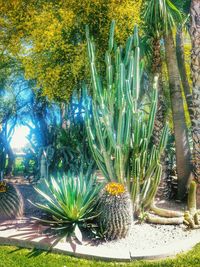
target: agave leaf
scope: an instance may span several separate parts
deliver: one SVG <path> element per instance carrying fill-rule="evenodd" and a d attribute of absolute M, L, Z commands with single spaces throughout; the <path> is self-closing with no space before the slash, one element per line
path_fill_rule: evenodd
<path fill-rule="evenodd" d="M 74 231 L 75 236 L 80 243 L 82 244 L 83 240 L 83 237 L 80 229 L 78 225 L 76 225 Z"/>

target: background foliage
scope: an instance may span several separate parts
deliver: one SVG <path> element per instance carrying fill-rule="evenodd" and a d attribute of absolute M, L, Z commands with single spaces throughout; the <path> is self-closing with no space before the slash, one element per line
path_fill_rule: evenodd
<path fill-rule="evenodd" d="M 98 40 L 97 43 L 100 48 L 100 55 L 105 49 L 105 45 L 107 38 L 108 30 L 111 20 L 115 19 L 117 23 L 116 34 L 117 41 L 122 42 L 131 32 L 135 23 L 140 23 L 140 10 L 141 0 L 111 0 L 107 1 L 103 0 L 76 1 L 72 0 L 68 1 L 54 1 L 38 0 L 40 1 L 10 0 L 6 1 L 0 0 L 0 22 L 1 26 L 0 39 L 8 52 L 16 56 L 21 62 L 27 79 L 36 79 L 36 88 L 42 88 L 43 94 L 54 100 L 68 100 L 75 86 L 79 87 L 79 84 L 87 72 L 85 68 L 86 57 L 85 40 L 85 25 L 89 24 L 92 31 L 92 35 Z"/>

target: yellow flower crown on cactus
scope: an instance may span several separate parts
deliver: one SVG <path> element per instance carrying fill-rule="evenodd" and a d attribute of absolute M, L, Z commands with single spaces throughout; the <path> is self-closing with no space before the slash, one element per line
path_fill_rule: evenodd
<path fill-rule="evenodd" d="M 118 195 L 123 194 L 126 190 L 124 185 L 120 183 L 115 182 L 112 182 L 108 183 L 105 187 L 105 191 L 110 194 L 112 195 L 116 195 L 114 196 Z"/>
<path fill-rule="evenodd" d="M 4 181 L 0 181 L 0 193 L 6 192 L 7 187 L 6 186 L 6 182 Z"/>

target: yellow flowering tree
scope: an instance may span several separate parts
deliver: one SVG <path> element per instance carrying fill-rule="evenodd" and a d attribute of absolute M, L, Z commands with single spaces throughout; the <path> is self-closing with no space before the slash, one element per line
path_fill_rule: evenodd
<path fill-rule="evenodd" d="M 86 65 L 87 59 L 85 37 L 85 25 L 89 25 L 91 33 L 95 38 L 102 54 L 106 51 L 107 45 L 108 29 L 113 18 L 117 21 L 116 38 L 119 43 L 124 41 L 133 29 L 134 24 L 140 24 L 140 12 L 141 0 L 81 0 L 77 1 L 73 0 L 56 0 L 52 1 L 46 0 L 30 1 L 22 0 L 0 0 L 0 24 L 2 29 L 0 32 L 0 37 L 8 52 L 15 56 L 22 64 L 27 79 L 34 79 L 36 82 L 36 87 L 43 89 L 43 94 L 54 100 L 61 101 L 67 101 L 71 95 L 72 90 L 76 87 L 79 87 L 81 81 L 87 76 Z"/>

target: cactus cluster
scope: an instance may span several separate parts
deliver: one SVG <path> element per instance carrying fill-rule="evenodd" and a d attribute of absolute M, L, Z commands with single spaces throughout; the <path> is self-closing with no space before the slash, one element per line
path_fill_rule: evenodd
<path fill-rule="evenodd" d="M 108 51 L 106 53 L 105 61 L 106 71 L 105 80 L 102 80 L 98 71 L 95 55 L 95 47 L 87 28 L 87 36 L 88 52 L 91 70 L 93 95 L 92 100 L 92 116 L 89 107 L 91 106 L 89 102 L 87 103 L 88 109 L 86 113 L 86 125 L 89 142 L 93 156 L 99 168 L 102 172 L 107 182 L 115 181 L 126 185 L 133 201 L 137 213 L 151 205 L 157 190 L 160 181 L 162 169 L 160 162 L 160 158 L 166 144 L 168 133 L 167 124 L 163 131 L 160 142 L 157 147 L 151 144 L 151 139 L 153 131 L 155 116 L 157 108 L 157 78 L 156 76 L 149 102 L 151 103 L 147 109 L 144 103 L 145 96 L 141 96 L 140 87 L 140 83 L 142 72 L 142 61 L 140 61 L 140 53 L 138 31 L 135 26 L 134 34 L 128 38 L 125 48 L 117 47 L 114 40 L 114 29 L 115 23 L 113 22 L 111 26 Z"/>
<path fill-rule="evenodd" d="M 127 191 L 124 185 L 114 182 L 109 182 L 103 189 L 100 195 L 98 207 L 99 214 L 98 219 L 98 224 L 105 238 L 108 240 L 120 239 L 126 237 L 130 229 L 133 219 L 132 201 L 131 200 L 130 195 Z"/>
<path fill-rule="evenodd" d="M 198 209 L 197 211 L 196 202 L 196 188 L 197 186 L 195 181 L 192 181 L 190 184 L 188 195 L 188 210 L 185 212 L 184 217 L 184 223 L 189 227 L 187 228 L 195 229 L 199 229 L 200 227 L 200 212 Z"/>
<path fill-rule="evenodd" d="M 5 220 L 9 219 L 18 218 L 22 217 L 23 213 L 23 200 L 21 195 L 18 189 L 14 185 L 10 184 L 4 184 L 5 190 L 0 192 L 0 218 L 1 220 Z"/>

